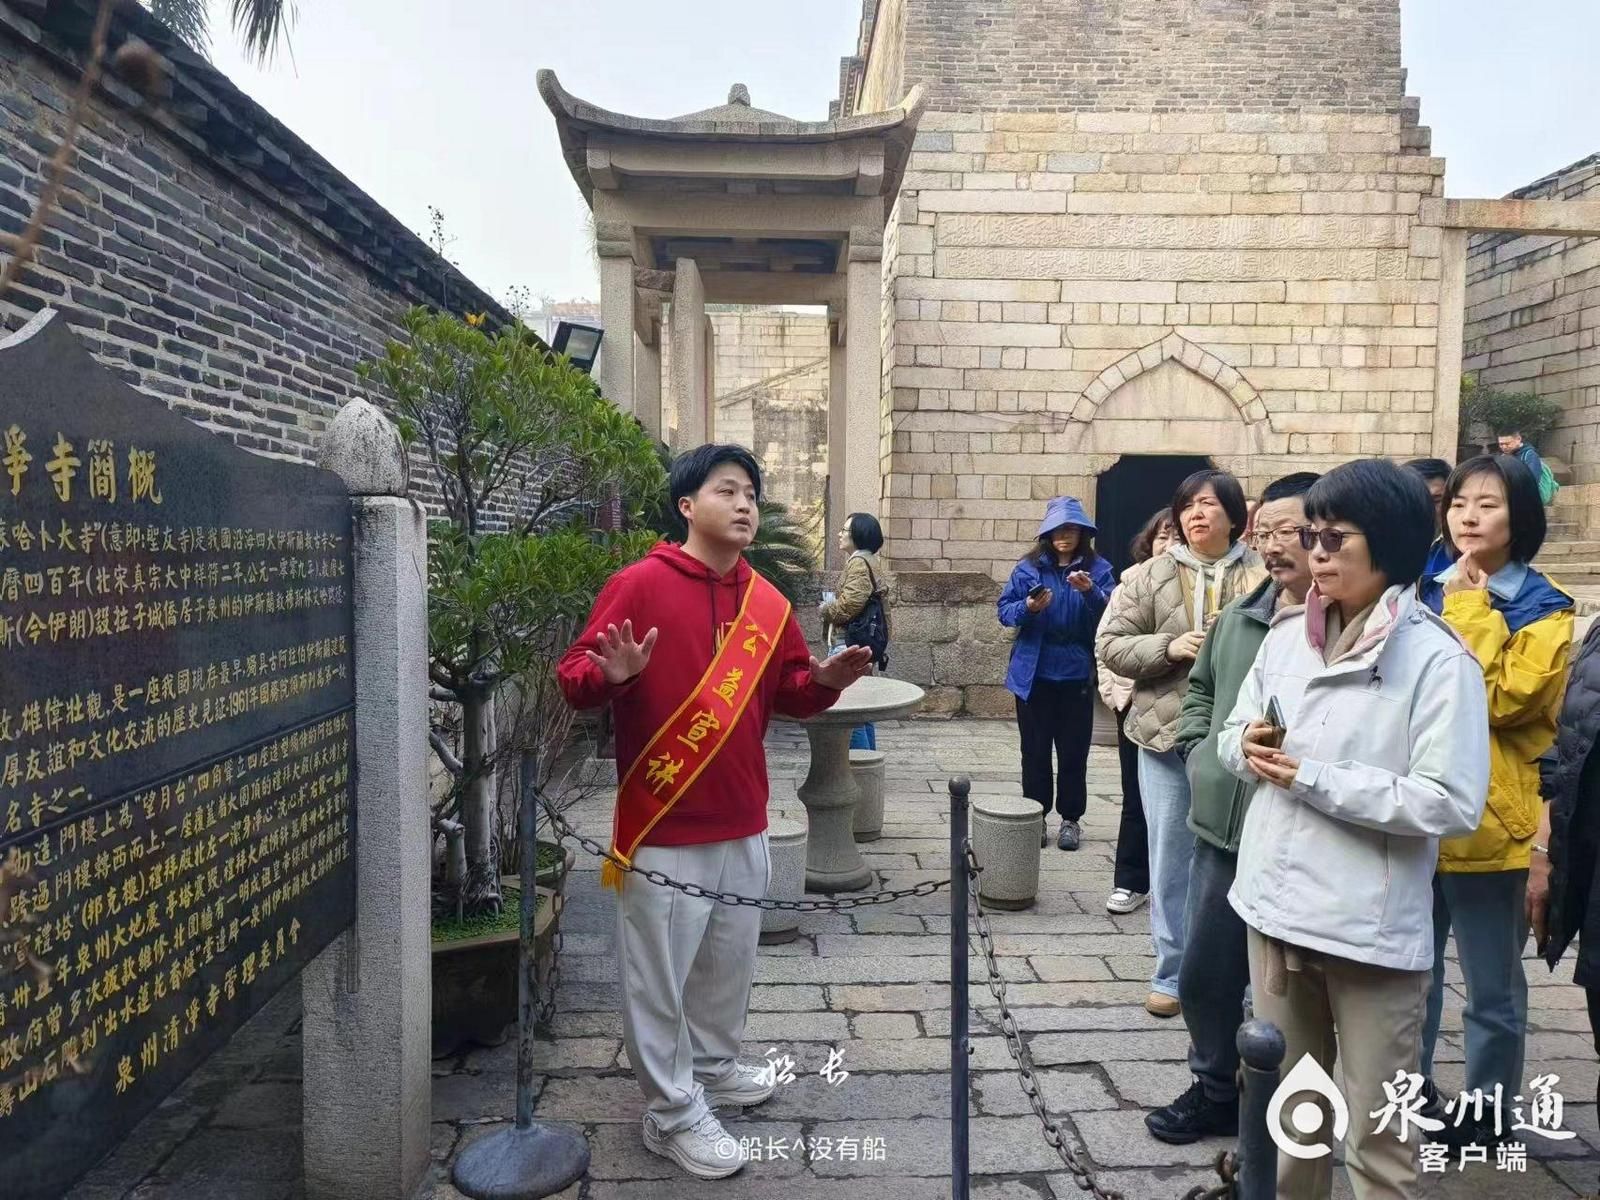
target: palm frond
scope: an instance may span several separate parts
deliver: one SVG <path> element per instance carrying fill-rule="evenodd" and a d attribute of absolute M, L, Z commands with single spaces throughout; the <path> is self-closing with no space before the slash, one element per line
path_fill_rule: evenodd
<path fill-rule="evenodd" d="M 210 43 L 208 0 L 146 0 L 147 6 L 154 17 L 164 24 L 191 49 L 203 56 L 208 55 Z"/>
<path fill-rule="evenodd" d="M 233 28 L 244 44 L 247 53 L 260 62 L 269 62 L 295 19 L 295 9 L 290 0 L 231 0 L 231 11 Z"/>

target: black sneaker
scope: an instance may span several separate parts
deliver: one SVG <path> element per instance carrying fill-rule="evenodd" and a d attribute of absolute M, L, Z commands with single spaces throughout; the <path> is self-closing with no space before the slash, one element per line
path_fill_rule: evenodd
<path fill-rule="evenodd" d="M 1177 1145 L 1189 1144 L 1206 1137 L 1236 1137 L 1238 1133 L 1238 1101 L 1218 1102 L 1206 1097 L 1202 1084 L 1197 1079 L 1187 1091 L 1171 1104 L 1147 1114 L 1145 1122 L 1150 1133 L 1161 1142 Z"/>
<path fill-rule="evenodd" d="M 1058 848 L 1064 851 L 1073 851 L 1078 850 L 1081 842 L 1081 830 L 1077 820 L 1061 819 L 1057 841 Z"/>

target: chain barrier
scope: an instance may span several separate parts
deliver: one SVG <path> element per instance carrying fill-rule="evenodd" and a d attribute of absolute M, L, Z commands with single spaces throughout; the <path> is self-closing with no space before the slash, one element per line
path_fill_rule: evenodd
<path fill-rule="evenodd" d="M 979 877 L 982 871 L 969 838 L 965 846 L 966 870 L 970 885 L 970 900 L 975 931 L 983 955 L 987 986 L 999 1009 L 999 1025 L 1009 1053 L 1016 1066 L 1020 1087 L 1042 1127 L 1045 1140 L 1056 1152 L 1080 1189 L 1099 1200 L 1127 1200 L 1123 1193 L 1103 1186 L 1093 1172 L 1068 1145 L 1068 1136 L 1057 1119 L 1049 1113 L 1028 1049 L 1022 1040 L 1020 1028 L 1007 1000 L 1008 983 L 1000 971 L 988 916 L 979 898 Z M 1185 1195 L 1184 1200 L 1230 1200 L 1235 1194 L 1234 1156 L 1227 1151 L 1218 1156 L 1216 1169 L 1222 1182 L 1209 1190 L 1197 1185 Z"/>
<path fill-rule="evenodd" d="M 560 840 L 571 837 L 592 856 L 610 861 L 622 871 L 640 876 L 655 884 L 680 891 L 691 897 L 706 898 L 732 906 L 746 906 L 764 910 L 811 912 L 843 911 L 889 903 L 909 897 L 932 895 L 950 886 L 949 878 L 926 880 L 911 887 L 879 892 L 864 896 L 854 896 L 825 900 L 801 900 L 795 901 L 745 896 L 676 880 L 656 870 L 636 868 L 612 858 L 608 849 L 580 833 L 545 799 L 540 800 Z"/>

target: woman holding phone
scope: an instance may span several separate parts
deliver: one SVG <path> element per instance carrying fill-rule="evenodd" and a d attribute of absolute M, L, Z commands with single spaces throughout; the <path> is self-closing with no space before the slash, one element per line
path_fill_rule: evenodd
<path fill-rule="evenodd" d="M 1087 805 L 1087 765 L 1093 725 L 1095 632 L 1113 586 L 1113 569 L 1093 548 L 1095 526 L 1075 497 L 1057 497 L 1049 502 L 1032 550 L 1018 563 L 997 605 L 1000 624 L 1017 630 L 1005 684 L 1014 695 L 1021 738 L 1023 795 L 1039 803 L 1047 819 L 1052 803 L 1060 817 L 1057 844 L 1061 850 L 1077 850 L 1081 840 L 1080 822 Z M 1048 830 L 1041 829 L 1041 846 L 1048 842 Z M 1055 756 L 1055 779 L 1052 787 L 1052 750 Z"/>

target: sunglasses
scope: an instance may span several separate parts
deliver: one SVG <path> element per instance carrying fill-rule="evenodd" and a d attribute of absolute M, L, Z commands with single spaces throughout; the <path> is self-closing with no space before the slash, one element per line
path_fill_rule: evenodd
<path fill-rule="evenodd" d="M 1309 551 L 1318 544 L 1326 554 L 1337 554 L 1342 548 L 1347 538 L 1365 536 L 1359 531 L 1350 531 L 1333 528 L 1317 529 L 1306 525 L 1296 531 L 1302 548 Z"/>

